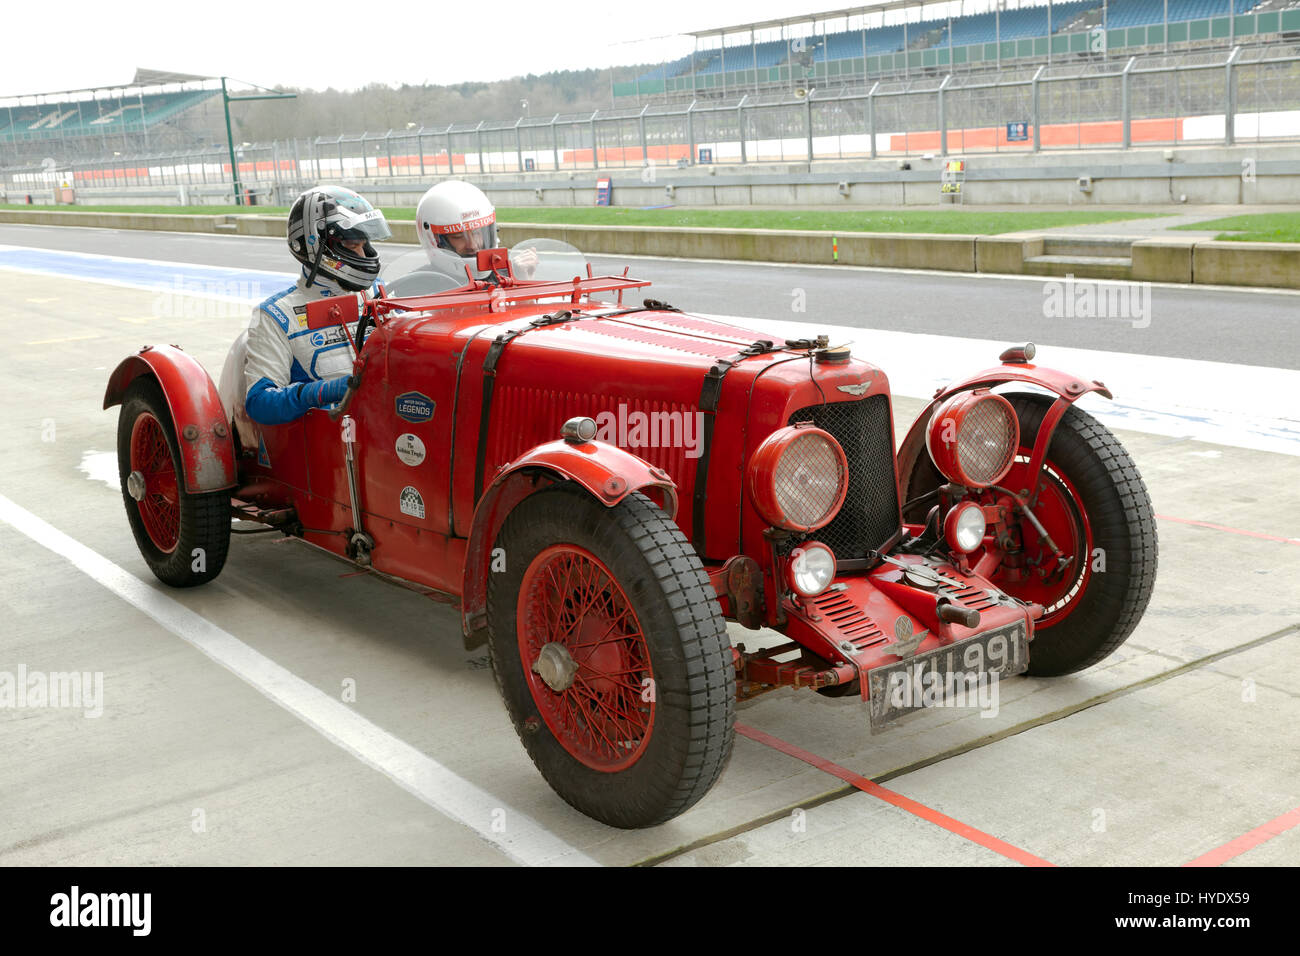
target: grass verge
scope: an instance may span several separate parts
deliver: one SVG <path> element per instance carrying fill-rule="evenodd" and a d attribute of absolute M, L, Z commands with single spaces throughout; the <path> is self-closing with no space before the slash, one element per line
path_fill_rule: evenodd
<path fill-rule="evenodd" d="M 1153 217 L 1161 214 L 1097 210 L 1045 212 L 983 212 L 960 210 L 882 210 L 874 211 L 663 208 L 643 209 L 615 207 L 501 207 L 496 211 L 499 222 L 550 224 L 656 226 L 858 232 L 906 232 L 952 234 L 992 234 Z M 3 209 L 44 209 L 153 214 L 231 215 L 240 214 L 287 215 L 287 209 L 280 207 L 198 206 L 42 206 L 8 205 Z M 413 220 L 413 208 L 384 208 L 385 215 L 394 220 Z"/>
<path fill-rule="evenodd" d="M 1300 212 L 1281 212 L 1280 213 L 1248 214 L 1217 219 L 1174 227 L 1176 229 L 1203 231 L 1216 229 L 1221 231 L 1215 238 L 1219 240 L 1248 241 L 1300 242 Z"/>

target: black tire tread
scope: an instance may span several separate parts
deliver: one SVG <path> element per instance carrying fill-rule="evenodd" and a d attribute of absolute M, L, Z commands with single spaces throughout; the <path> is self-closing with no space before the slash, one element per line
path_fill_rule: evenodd
<path fill-rule="evenodd" d="M 1147 488 L 1129 453 L 1107 427 L 1073 404 L 1062 417 L 1052 437 L 1047 456 L 1066 471 L 1081 493 L 1095 500 L 1087 512 L 1095 540 L 1108 539 L 1105 576 L 1094 576 L 1086 598 L 1089 604 L 1085 621 L 1082 606 L 1061 622 L 1039 631 L 1031 647 L 1029 674 L 1036 676 L 1058 676 L 1089 668 L 1114 652 L 1133 632 L 1146 609 L 1154 586 L 1158 561 L 1158 544 L 1155 518 Z M 1020 422 L 1022 446 L 1031 447 L 1053 398 L 1035 393 L 1009 393 L 1003 396 L 1011 402 Z M 923 451 L 904 482 L 905 500 L 917 498 L 945 481 Z M 908 520 L 922 521 L 931 501 L 907 514 Z M 1098 641 L 1097 630 L 1105 631 Z"/>
<path fill-rule="evenodd" d="M 1066 469 L 1082 495 L 1097 494 L 1104 500 L 1087 511 L 1095 542 L 1112 536 L 1121 546 L 1107 549 L 1105 576 L 1094 575 L 1089 591 L 1097 589 L 1100 616 L 1106 621 L 1107 634 L 1089 653 L 1058 662 L 1041 654 L 1036 667 L 1031 646 L 1030 675 L 1059 676 L 1088 668 L 1112 654 L 1131 634 L 1145 612 L 1153 590 L 1158 564 L 1158 539 L 1153 508 L 1144 482 L 1129 453 L 1106 426 L 1073 404 L 1064 414 L 1052 438 L 1048 457 Z M 1052 399 L 1045 396 L 1018 393 L 1007 395 L 1021 420 L 1022 444 L 1031 445 Z M 1059 639 L 1078 634 L 1081 626 L 1073 620 L 1077 612 L 1057 627 L 1041 632 Z"/>
<path fill-rule="evenodd" d="M 142 524 L 136 503 L 126 491 L 126 478 L 129 473 L 129 447 L 131 428 L 139 411 L 148 409 L 162 425 L 170 452 L 180 475 L 178 446 L 169 407 L 159 384 L 151 377 L 139 376 L 128 388 L 123 398 L 119 420 L 118 439 L 119 474 L 122 494 L 130 525 L 142 557 L 158 579 L 172 587 L 194 587 L 214 579 L 221 571 L 228 556 L 231 514 L 229 491 L 190 494 L 180 487 L 180 526 L 177 546 L 171 554 L 164 554 L 154 546 Z M 201 547 L 205 553 L 205 569 L 199 573 L 192 570 L 192 551 Z"/>
<path fill-rule="evenodd" d="M 641 493 L 633 493 L 611 509 L 597 503 L 586 492 L 566 483 L 538 493 L 519 507 L 545 496 L 566 509 L 578 508 L 583 501 L 600 509 L 621 538 L 643 557 L 672 614 L 671 624 L 679 638 L 686 679 L 686 698 L 676 703 L 689 715 L 686 733 L 667 739 L 669 758 L 663 762 L 681 767 L 675 779 L 661 779 L 614 806 L 600 806 L 558 786 L 522 727 L 502 679 L 498 641 L 515 641 L 515 634 L 497 634 L 492 613 L 488 617 L 496 682 L 530 758 L 559 795 L 578 810 L 614 826 L 633 828 L 656 826 L 686 811 L 706 794 L 724 770 L 733 748 L 736 696 L 731 646 L 714 592 L 696 554 L 681 531 L 663 511 Z M 489 578 L 488 607 L 501 598 L 498 574 Z M 508 518 L 498 538 L 498 547 L 512 535 L 518 510 Z"/>

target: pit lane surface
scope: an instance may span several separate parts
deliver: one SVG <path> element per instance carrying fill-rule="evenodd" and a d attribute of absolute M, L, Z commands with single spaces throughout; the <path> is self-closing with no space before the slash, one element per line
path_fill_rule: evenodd
<path fill-rule="evenodd" d="M 1298 455 L 1237 445 L 1231 428 L 1218 445 L 1135 428 L 1118 431 L 1144 474 L 1160 519 L 1161 565 L 1153 602 L 1136 634 L 1104 664 L 1065 679 L 1006 681 L 995 718 L 969 710 L 934 710 L 873 739 L 860 703 L 780 690 L 740 706 L 740 721 L 758 734 L 738 737 L 730 765 L 713 791 L 691 812 L 656 830 L 621 833 L 577 815 L 550 792 L 514 738 L 482 651 L 464 652 L 454 610 L 275 535 L 235 538 L 224 574 L 208 587 L 179 593 L 157 586 L 134 550 L 111 465 L 117 415 L 99 410 L 108 370 L 145 341 L 179 342 L 215 374 L 246 310 L 175 316 L 152 291 L 13 271 L 3 315 L 5 472 L 0 478 L 0 565 L 10 626 L 0 642 L 0 670 L 103 672 L 103 716 L 47 707 L 0 711 L 0 863 L 529 863 L 555 861 L 788 864 L 1013 864 L 1013 858 L 943 824 L 942 815 L 1055 864 L 1183 864 L 1295 809 L 1300 765 L 1293 743 L 1300 682 L 1300 519 L 1280 502 L 1300 477 Z M 653 293 L 697 311 L 785 318 L 795 270 L 814 304 L 831 279 L 882 313 L 887 288 L 912 288 L 914 311 L 935 303 L 929 322 L 960 306 L 971 313 L 949 332 L 992 341 L 963 365 L 973 370 L 1014 339 L 1135 355 L 1094 328 L 1084 340 L 1052 342 L 1039 283 L 856 271 L 796 270 L 642 260 L 633 269 L 657 281 Z M 1294 369 L 1294 296 L 1199 291 L 1152 313 L 1151 354 L 1222 363 L 1229 342 L 1255 361 L 1217 370 L 1256 386 L 1261 418 L 1295 425 L 1295 397 L 1275 390 L 1291 378 L 1255 366 Z M 282 245 L 275 241 L 80 231 L 80 251 L 285 272 Z M 1300 830 L 1288 829 L 1227 862 L 1285 864 L 1300 860 Z M 848 786 L 824 765 L 846 768 L 918 803 L 901 806 Z M 58 230 L 5 227 L 0 243 L 40 248 L 65 242 Z M 941 283 L 942 278 L 1001 301 L 997 319 Z M 1238 394 L 1216 403 L 1212 380 L 1199 382 L 1206 409 L 1250 407 Z M 900 432 L 922 407 L 906 394 L 895 401 Z M 715 287 L 696 296 L 683 277 L 707 273 Z M 1205 348 L 1176 331 L 1184 323 L 1207 330 Z M 1014 336 L 986 331 L 995 320 L 1025 323 Z M 1238 321 L 1258 321 L 1269 337 L 1242 334 Z M 1078 369 L 1110 381 L 1111 367 Z M 813 754 L 824 766 L 814 768 L 790 750 Z M 1044 347 L 1041 361 L 1071 368 Z M 764 310 L 744 303 L 778 295 Z"/>

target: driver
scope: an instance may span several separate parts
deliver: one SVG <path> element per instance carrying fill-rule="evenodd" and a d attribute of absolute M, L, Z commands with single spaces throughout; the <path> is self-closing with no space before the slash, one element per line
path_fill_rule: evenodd
<path fill-rule="evenodd" d="M 494 206 L 485 194 L 473 184 L 457 180 L 447 180 L 430 188 L 419 201 L 416 213 L 417 235 L 434 269 L 445 270 L 449 255 L 472 260 L 480 250 L 498 248 Z M 511 258 L 512 268 L 521 278 L 530 278 L 536 271 L 538 257 L 535 250 L 523 250 Z M 470 266 L 475 278 L 493 280 L 491 274 Z"/>
<path fill-rule="evenodd" d="M 320 186 L 305 191 L 296 200 L 288 216 L 287 237 L 290 252 L 303 268 L 297 284 L 264 300 L 255 310 L 248 329 L 245 369 L 245 408 L 251 420 L 266 425 L 292 422 L 312 408 L 332 405 L 343 399 L 353 362 L 350 344 L 339 328 L 308 330 L 305 306 L 322 298 L 361 292 L 373 295 L 380 268 L 379 256 L 372 243 L 390 238 L 392 234 L 382 213 L 354 191 L 338 186 Z"/>

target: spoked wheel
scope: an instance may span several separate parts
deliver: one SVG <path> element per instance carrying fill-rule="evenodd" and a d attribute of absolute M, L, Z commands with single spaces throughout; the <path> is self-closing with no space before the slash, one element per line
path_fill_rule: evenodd
<path fill-rule="evenodd" d="M 1021 548 L 1014 568 L 1005 563 L 991 578 L 996 585 L 1021 600 L 1040 604 L 1045 608 L 1030 649 L 1030 675 L 1056 676 L 1084 669 L 1108 656 L 1127 639 L 1147 607 L 1154 583 L 1158 548 L 1154 515 L 1147 489 L 1130 456 L 1110 431 L 1083 410 L 1072 405 L 1060 420 L 1048 448 L 1041 489 L 1032 510 L 1068 562 L 1063 567 L 1029 520 L 1020 519 Z M 1038 394 L 1007 394 L 1019 418 L 1021 439 L 1015 463 L 1000 484 L 1015 493 L 1031 487 L 1028 466 L 1040 424 L 1053 399 Z M 926 455 L 914 464 L 906 489 L 909 501 L 944 481 Z"/>
<path fill-rule="evenodd" d="M 1069 563 L 1061 569 L 1057 558 L 1035 527 L 1025 519 L 1020 522 L 1020 533 L 1027 566 L 1014 576 L 1001 569 L 991 580 L 1023 601 L 1041 604 L 1045 613 L 1037 625 L 1038 629 L 1050 627 L 1063 620 L 1077 608 L 1098 562 L 1094 558 L 1094 540 L 1086 513 L 1082 510 L 1079 491 L 1049 457 L 1046 462 L 1034 513 Z M 1033 449 L 1022 446 L 1001 485 L 1013 490 L 1027 489 L 1030 483 L 1028 467 Z"/>
<path fill-rule="evenodd" d="M 179 490 L 175 468 L 161 423 L 151 412 L 142 411 L 133 423 L 129 443 L 128 493 L 135 498 L 142 524 L 151 542 L 160 553 L 170 553 L 175 550 L 179 536 L 180 514 Z"/>
<path fill-rule="evenodd" d="M 170 410 L 160 388 L 153 379 L 142 376 L 134 381 L 124 397 L 118 425 L 119 478 L 128 519 L 142 557 L 160 580 L 175 587 L 186 587 L 204 583 L 219 574 L 227 557 L 230 532 L 230 501 L 228 492 L 193 494 L 186 491 Z"/>
<path fill-rule="evenodd" d="M 613 772 L 628 768 L 640 758 L 651 738 L 654 716 L 654 696 L 645 693 L 654 683 L 648 644 L 635 610 L 607 567 L 592 553 L 576 545 L 554 545 L 537 556 L 525 571 L 516 611 L 520 659 L 534 662 L 526 674 L 530 692 L 550 732 L 572 757 L 591 769 Z"/>
<path fill-rule="evenodd" d="M 732 748 L 736 683 L 729 642 L 713 591 L 694 552 L 673 521 L 639 493 L 608 509 L 577 488 L 561 485 L 526 498 L 509 516 L 495 543 L 505 556 L 506 570 L 490 575 L 488 593 L 488 619 L 493 669 L 512 721 L 528 753 L 552 788 L 575 808 L 609 825 L 627 828 L 653 826 L 679 814 L 703 797 L 720 774 Z"/>

